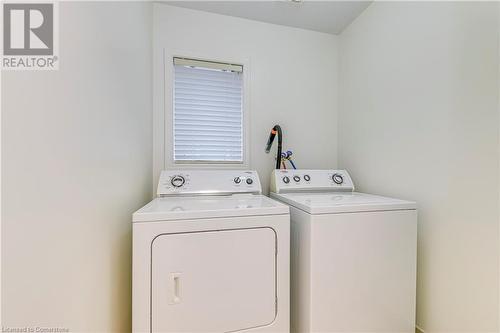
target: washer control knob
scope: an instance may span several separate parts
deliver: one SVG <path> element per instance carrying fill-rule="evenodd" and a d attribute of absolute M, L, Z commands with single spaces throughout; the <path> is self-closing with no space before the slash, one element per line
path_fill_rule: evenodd
<path fill-rule="evenodd" d="M 310 179 L 311 179 L 309 175 L 304 175 L 303 177 L 305 181 L 310 181 Z"/>
<path fill-rule="evenodd" d="M 300 177 L 296 175 L 294 176 L 293 177 L 293 178 L 295 182 L 299 182 L 300 181 Z"/>
<path fill-rule="evenodd" d="M 234 183 L 237 184 L 241 183 L 241 178 L 239 177 L 235 177 L 234 179 Z"/>
<path fill-rule="evenodd" d="M 171 183 L 174 187 L 178 188 L 184 185 L 185 183 L 185 178 L 183 176 L 179 175 L 176 175 L 171 178 Z"/>
<path fill-rule="evenodd" d="M 290 178 L 288 176 L 284 176 L 282 179 L 285 184 L 288 184 L 290 182 Z"/>
<path fill-rule="evenodd" d="M 246 181 L 247 184 L 250 185 L 254 182 L 253 181 L 251 178 L 247 178 Z"/>
<path fill-rule="evenodd" d="M 340 185 L 342 184 L 344 180 L 342 175 L 335 173 L 337 174 L 333 174 L 332 179 L 336 184 Z"/>

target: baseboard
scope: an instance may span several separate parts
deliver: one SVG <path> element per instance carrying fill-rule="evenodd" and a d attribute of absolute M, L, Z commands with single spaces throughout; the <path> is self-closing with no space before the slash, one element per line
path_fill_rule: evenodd
<path fill-rule="evenodd" d="M 415 333 L 425 333 L 423 329 L 417 326 L 415 328 Z"/>

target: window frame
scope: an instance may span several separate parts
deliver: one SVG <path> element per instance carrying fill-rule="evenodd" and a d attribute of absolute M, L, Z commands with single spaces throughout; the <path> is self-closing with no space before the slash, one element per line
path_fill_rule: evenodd
<path fill-rule="evenodd" d="M 250 63 L 249 59 L 211 55 L 206 54 L 181 51 L 169 51 L 163 48 L 163 82 L 157 82 L 158 87 L 154 90 L 161 96 L 159 96 L 162 101 L 156 101 L 158 111 L 153 116 L 153 127 L 159 123 L 163 123 L 163 125 L 155 136 L 154 145 L 154 154 L 160 152 L 160 146 L 162 156 L 153 159 L 156 160 L 155 173 L 163 169 L 199 169 L 203 168 L 222 169 L 248 169 L 250 162 L 250 154 L 249 147 L 250 137 L 249 133 L 250 119 Z M 236 64 L 243 66 L 242 117 L 242 150 L 243 162 L 223 162 L 215 161 L 211 162 L 201 161 L 174 161 L 174 123 L 173 119 L 174 113 L 174 64 L 173 62 L 175 57 L 207 61 Z"/>

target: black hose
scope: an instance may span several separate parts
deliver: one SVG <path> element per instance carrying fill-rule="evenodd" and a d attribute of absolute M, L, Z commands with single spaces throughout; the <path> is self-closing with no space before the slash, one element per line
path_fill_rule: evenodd
<path fill-rule="evenodd" d="M 280 126 L 279 125 L 275 125 L 272 129 L 266 146 L 266 153 L 269 153 L 270 150 L 276 134 L 278 134 L 278 145 L 277 150 L 276 165 L 276 169 L 280 169 L 281 167 L 281 161 L 282 155 L 281 157 L 282 151 L 282 130 Z"/>

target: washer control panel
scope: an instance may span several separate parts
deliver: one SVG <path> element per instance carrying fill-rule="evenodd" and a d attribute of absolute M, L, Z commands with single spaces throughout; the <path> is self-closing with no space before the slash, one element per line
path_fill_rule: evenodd
<path fill-rule="evenodd" d="M 271 192 L 279 193 L 288 192 L 311 191 L 354 191 L 354 185 L 347 171 L 345 170 L 311 170 L 289 169 L 277 169 L 272 171 L 271 180 Z"/>
<path fill-rule="evenodd" d="M 164 170 L 161 174 L 158 185 L 157 196 L 182 195 L 228 195 L 238 193 L 246 193 L 261 194 L 261 188 L 260 180 L 256 171 L 242 170 Z"/>

